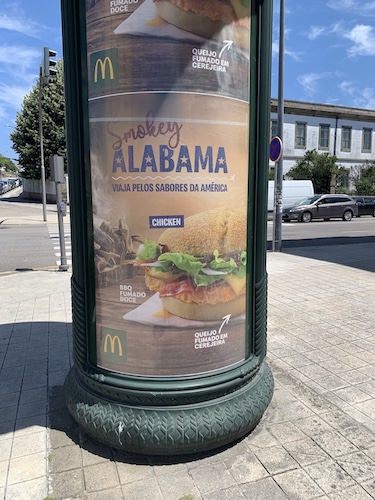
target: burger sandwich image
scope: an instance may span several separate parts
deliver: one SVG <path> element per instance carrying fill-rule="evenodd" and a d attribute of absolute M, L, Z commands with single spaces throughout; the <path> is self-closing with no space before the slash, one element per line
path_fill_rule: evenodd
<path fill-rule="evenodd" d="M 154 2 L 158 15 L 167 22 L 179 28 L 197 35 L 209 38 L 222 30 L 224 26 L 234 24 L 240 27 L 249 27 L 249 0 L 154 0 Z"/>
<path fill-rule="evenodd" d="M 247 233 L 246 212 L 221 208 L 216 208 L 187 217 L 183 228 L 169 228 L 164 231 L 157 242 L 147 240 L 139 247 L 136 257 L 135 265 L 142 266 L 145 271 L 145 282 L 149 289 L 158 292 L 164 309 L 174 315 L 187 319 L 208 321 L 221 319 L 226 315 L 237 315 L 245 312 L 246 302 L 246 245 Z"/>

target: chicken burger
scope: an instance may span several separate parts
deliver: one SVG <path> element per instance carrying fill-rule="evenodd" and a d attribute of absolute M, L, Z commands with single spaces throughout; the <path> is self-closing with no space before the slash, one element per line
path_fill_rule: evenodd
<path fill-rule="evenodd" d="M 136 265 L 144 267 L 146 284 L 149 289 L 158 292 L 164 307 L 167 311 L 180 317 L 196 320 L 217 320 L 228 314 L 236 315 L 244 312 L 246 303 L 246 250 L 247 228 L 245 211 L 233 211 L 226 208 L 216 208 L 187 217 L 183 228 L 170 228 L 164 231 L 157 242 L 147 240 L 140 246 L 136 258 Z"/>

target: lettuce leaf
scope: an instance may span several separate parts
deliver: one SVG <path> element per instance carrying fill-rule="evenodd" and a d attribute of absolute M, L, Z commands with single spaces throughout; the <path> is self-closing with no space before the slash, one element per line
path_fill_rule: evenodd
<path fill-rule="evenodd" d="M 198 258 L 188 254 L 168 252 L 162 253 L 162 246 L 150 240 L 145 240 L 144 244 L 137 253 L 136 260 L 156 261 L 161 264 L 160 268 L 154 268 L 154 272 L 172 272 L 178 274 L 184 272 L 193 278 L 197 286 L 207 286 L 222 279 L 229 274 L 234 274 L 241 278 L 245 277 L 246 273 L 246 252 L 242 250 L 238 266 L 235 260 L 231 257 L 227 260 L 219 256 L 218 249 L 213 252 L 213 260 L 208 264 L 203 263 Z M 202 273 L 202 268 L 208 268 L 214 271 L 220 272 L 220 274 L 208 274 Z"/>
<path fill-rule="evenodd" d="M 136 256 L 136 260 L 156 260 L 160 254 L 162 250 L 162 247 L 158 244 L 151 240 L 145 240 L 145 241 L 142 247 L 140 247 Z"/>
<path fill-rule="evenodd" d="M 188 254 L 167 252 L 160 255 L 158 261 L 163 265 L 159 268 L 155 268 L 155 272 L 171 272 L 171 264 L 175 268 L 175 272 L 178 273 L 182 271 L 192 276 L 197 286 L 207 286 L 222 279 L 225 275 L 233 273 L 237 275 L 241 278 L 246 275 L 246 252 L 241 252 L 240 260 L 240 264 L 239 268 L 233 258 L 226 260 L 220 257 L 219 258 L 219 253 L 216 249 L 214 252 L 214 259 L 209 263 L 208 268 L 221 273 L 217 275 L 205 274 L 200 271 L 206 266 L 198 258 Z"/>
<path fill-rule="evenodd" d="M 196 276 L 204 265 L 195 257 L 188 254 L 167 252 L 160 255 L 157 261 L 163 263 L 162 272 L 170 271 L 170 265 L 174 264 L 178 270 L 187 272 L 189 274 Z"/>
<path fill-rule="evenodd" d="M 228 274 L 232 272 L 237 269 L 237 265 L 233 258 L 232 259 L 231 257 L 229 261 L 225 261 L 223 258 L 219 257 L 219 253 L 216 249 L 214 252 L 214 258 L 215 259 L 210 262 L 209 266 L 211 269 L 219 271 L 224 272 Z"/>
<path fill-rule="evenodd" d="M 166 252 L 168 253 L 161 254 L 157 261 L 162 263 L 161 272 L 167 272 L 171 270 L 170 265 L 174 264 L 177 273 L 182 271 L 185 272 L 194 279 L 195 284 L 198 286 L 207 286 L 217 281 L 222 279 L 223 275 L 207 275 L 200 272 L 205 265 L 197 258 L 188 254 Z M 155 272 L 160 271 L 156 267 Z"/>

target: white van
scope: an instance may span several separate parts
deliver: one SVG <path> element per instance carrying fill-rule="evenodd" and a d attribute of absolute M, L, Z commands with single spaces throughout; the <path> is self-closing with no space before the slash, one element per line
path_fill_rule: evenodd
<path fill-rule="evenodd" d="M 282 185 L 282 206 L 285 207 L 291 206 L 298 201 L 306 197 L 314 196 L 314 190 L 313 185 L 311 180 L 283 180 Z M 268 184 L 268 211 L 273 211 L 274 207 L 274 181 L 270 180 Z"/>

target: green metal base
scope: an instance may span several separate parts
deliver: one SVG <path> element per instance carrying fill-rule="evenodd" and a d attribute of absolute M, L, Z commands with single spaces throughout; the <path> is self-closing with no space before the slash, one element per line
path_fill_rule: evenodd
<path fill-rule="evenodd" d="M 128 452 L 152 455 L 178 455 L 210 450 L 231 443 L 247 434 L 257 425 L 269 404 L 272 397 L 274 385 L 272 372 L 264 361 L 252 379 L 232 392 L 203 402 L 192 402 L 184 405 L 150 406 L 145 394 L 144 403 L 126 404 L 112 401 L 104 395 L 102 390 L 96 392 L 93 385 L 87 386 L 74 366 L 66 378 L 65 385 L 66 404 L 73 417 L 86 433 L 103 444 Z"/>

